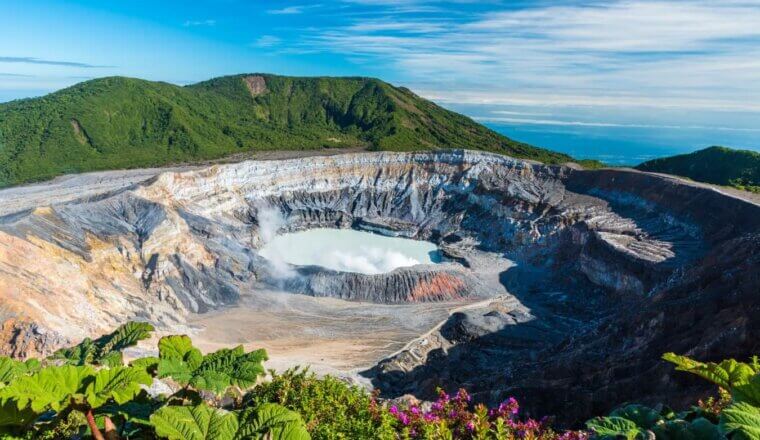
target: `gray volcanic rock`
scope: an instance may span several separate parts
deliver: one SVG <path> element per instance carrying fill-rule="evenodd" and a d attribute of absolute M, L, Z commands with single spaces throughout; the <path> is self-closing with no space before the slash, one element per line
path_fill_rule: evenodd
<path fill-rule="evenodd" d="M 510 393 L 519 394 L 530 408 L 559 408 L 572 419 L 607 409 L 603 406 L 647 396 L 656 385 L 665 385 L 663 400 L 680 401 L 698 396 L 704 389 L 678 382 L 658 357 L 669 349 L 705 357 L 744 356 L 757 349 L 758 301 L 760 206 L 710 189 L 644 173 L 622 170 L 589 171 L 537 164 L 492 154 L 463 151 L 440 151 L 424 153 L 373 153 L 219 165 L 192 171 L 163 173 L 144 182 L 121 187 L 103 182 L 103 193 L 84 192 L 86 199 L 72 199 L 72 188 L 46 206 L 14 212 L 12 206 L 29 206 L 15 196 L 0 213 L 0 290 L 4 315 L 36 326 L 34 331 L 0 333 L 5 352 L 22 356 L 51 349 L 65 341 L 101 333 L 128 319 L 144 319 L 166 330 L 181 328 L 189 315 L 236 304 L 243 295 L 254 295 L 260 286 L 278 286 L 294 293 L 379 303 L 450 301 L 471 305 L 366 373 L 389 396 L 411 393 L 429 398 L 437 385 L 469 387 L 480 401 L 495 401 Z M 315 267 L 295 267 L 284 277 L 256 251 L 271 234 L 318 227 L 355 228 L 436 242 L 451 262 L 436 266 L 416 266 L 378 275 L 333 272 Z M 11 334 L 42 335 L 19 351 Z"/>
<path fill-rule="evenodd" d="M 290 292 L 320 297 L 333 297 L 347 300 L 386 303 L 453 301 L 469 298 L 486 298 L 495 294 L 478 279 L 476 275 L 454 264 L 442 264 L 434 266 L 428 265 L 398 268 L 388 273 L 370 275 L 351 272 L 338 272 L 315 266 L 299 267 L 293 275 L 284 279 L 264 272 L 260 274 L 260 281 Z"/>

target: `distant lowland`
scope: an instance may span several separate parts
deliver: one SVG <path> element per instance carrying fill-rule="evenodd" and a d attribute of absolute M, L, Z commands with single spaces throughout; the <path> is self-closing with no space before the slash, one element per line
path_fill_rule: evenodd
<path fill-rule="evenodd" d="M 463 115 L 443 108 L 403 87 L 395 87 L 378 79 L 359 77 L 291 77 L 263 74 L 244 74 L 217 78 L 187 86 L 122 77 L 109 77 L 87 81 L 45 96 L 0 104 L 0 187 L 43 180 L 64 174 L 101 170 L 148 167 L 200 162 L 270 150 L 325 150 L 358 149 L 380 151 L 405 151 L 459 148 L 488 151 L 551 164 L 574 162 L 593 169 L 604 165 L 599 161 L 586 160 L 514 140 Z M 672 174 L 699 181 L 757 191 L 760 186 L 760 153 L 712 147 L 693 153 L 648 161 L 636 167 L 640 170 Z"/>

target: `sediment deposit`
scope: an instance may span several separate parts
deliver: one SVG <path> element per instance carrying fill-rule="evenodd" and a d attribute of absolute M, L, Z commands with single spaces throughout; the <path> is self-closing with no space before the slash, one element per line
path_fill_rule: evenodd
<path fill-rule="evenodd" d="M 562 166 L 548 166 L 491 154 L 466 151 L 443 151 L 430 153 L 369 153 L 275 161 L 251 161 L 180 172 L 163 172 L 143 182 L 103 186 L 104 191 L 76 200 L 70 190 L 59 200 L 53 192 L 45 205 L 15 211 L 10 204 L 25 206 L 13 189 L 0 192 L 0 300 L 2 304 L 1 352 L 21 356 L 47 352 L 64 343 L 99 333 L 129 319 L 149 320 L 165 331 L 183 331 L 192 316 L 240 304 L 263 289 L 376 304 L 460 303 L 481 305 L 463 309 L 363 373 L 388 396 L 410 393 L 429 398 L 436 385 L 469 387 L 480 400 L 494 401 L 512 393 L 529 405 L 550 411 L 559 407 L 570 419 L 605 410 L 604 404 L 644 398 L 679 402 L 696 397 L 705 390 L 679 380 L 658 359 L 662 352 L 675 351 L 703 358 L 742 357 L 760 351 L 760 206 L 702 187 L 644 173 L 621 170 L 584 171 Z M 353 228 L 428 240 L 438 244 L 448 259 L 446 264 L 413 266 L 378 275 L 326 271 L 318 267 L 276 267 L 256 253 L 272 227 L 281 232 L 320 227 Z M 275 225 L 265 221 L 265 213 L 277 213 Z M 663 396 L 650 395 L 654 388 L 665 390 Z"/>

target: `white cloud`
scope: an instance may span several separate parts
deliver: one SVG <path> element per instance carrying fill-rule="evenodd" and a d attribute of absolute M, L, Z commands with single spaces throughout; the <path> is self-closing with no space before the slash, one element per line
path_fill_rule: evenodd
<path fill-rule="evenodd" d="M 281 39 L 275 36 L 269 35 L 263 35 L 256 40 L 253 44 L 251 45 L 255 47 L 266 48 L 276 46 L 281 43 Z"/>
<path fill-rule="evenodd" d="M 698 0 L 669 1 L 619 0 L 602 4 L 552 5 L 443 18 L 438 14 L 409 17 L 384 10 L 381 15 L 357 19 L 344 26 L 318 30 L 304 37 L 304 49 L 341 53 L 358 62 L 375 63 L 380 58 L 441 100 L 460 103 L 508 101 L 528 101 L 536 105 L 547 102 L 563 105 L 645 106 L 714 109 L 760 109 L 760 85 L 760 2 L 751 0 L 728 0 L 717 2 Z M 352 0 L 359 3 L 395 7 L 401 3 L 393 0 Z"/>
<path fill-rule="evenodd" d="M 712 126 L 690 125 L 669 125 L 647 124 L 636 124 L 584 121 L 573 121 L 553 119 L 540 119 L 524 118 L 502 117 L 475 117 L 474 119 L 486 122 L 502 122 L 523 125 L 542 125 L 565 126 L 600 127 L 641 128 L 654 128 L 684 130 L 698 129 L 718 131 L 731 131 L 760 132 L 760 128 L 746 128 L 732 127 Z"/>

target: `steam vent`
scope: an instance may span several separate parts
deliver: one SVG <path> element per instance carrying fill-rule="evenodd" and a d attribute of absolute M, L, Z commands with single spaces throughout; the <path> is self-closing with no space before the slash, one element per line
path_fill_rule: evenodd
<path fill-rule="evenodd" d="M 699 359 L 719 359 L 760 352 L 760 206 L 708 188 L 670 178 L 625 170 L 580 170 L 467 151 L 445 151 L 429 153 L 365 153 L 275 161 L 252 161 L 155 174 L 125 171 L 76 176 L 51 184 L 41 207 L 32 186 L 0 191 L 0 345 L 4 354 L 20 357 L 49 353 L 61 345 L 104 333 L 127 320 L 148 320 L 164 332 L 190 332 L 213 344 L 242 343 L 268 347 L 273 361 L 302 360 L 304 355 L 379 388 L 384 396 L 412 395 L 430 399 L 438 385 L 471 389 L 476 400 L 492 403 L 512 394 L 531 409 L 572 419 L 605 412 L 612 403 L 639 400 L 686 406 L 704 391 L 703 384 L 675 374 L 659 357 L 669 350 Z M 432 243 L 441 259 L 370 272 L 329 269 L 318 264 L 298 265 L 263 257 L 259 251 L 275 236 L 322 228 L 345 229 Z"/>

